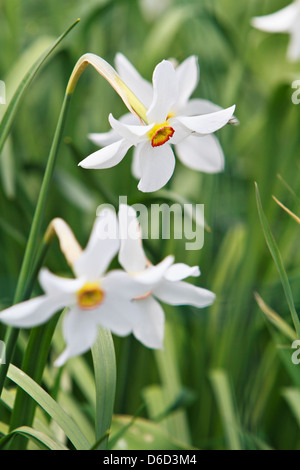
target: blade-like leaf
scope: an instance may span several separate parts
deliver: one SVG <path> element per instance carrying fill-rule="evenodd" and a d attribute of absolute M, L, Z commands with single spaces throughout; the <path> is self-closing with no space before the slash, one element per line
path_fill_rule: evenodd
<path fill-rule="evenodd" d="M 55 441 L 45 434 L 30 427 L 23 426 L 16 429 L 5 436 L 0 440 L 0 449 L 5 447 L 15 436 L 19 434 L 29 439 L 34 441 L 41 449 L 56 450 L 68 450 L 68 448 L 62 444 Z"/>
<path fill-rule="evenodd" d="M 210 374 L 210 378 L 216 398 L 217 403 L 218 407 L 222 420 L 226 437 L 228 442 L 229 448 L 232 450 L 241 450 L 242 448 L 240 437 L 238 421 L 236 414 L 230 386 L 227 375 L 224 370 L 213 370 Z"/>
<path fill-rule="evenodd" d="M 97 449 L 107 449 L 108 438 L 101 440 L 101 437 L 110 429 L 113 411 L 115 397 L 116 377 L 116 371 L 115 354 L 113 340 L 110 331 L 100 327 L 97 340 L 92 349 L 92 353 L 94 368 L 96 387 L 96 420 L 95 424 L 96 430 L 96 441 L 102 440 L 101 441 Z"/>
<path fill-rule="evenodd" d="M 28 376 L 18 368 L 11 364 L 9 367 L 7 377 L 20 387 L 38 403 L 52 418 L 61 428 L 66 434 L 77 450 L 86 450 L 90 448 L 90 444 L 85 437 L 80 431 L 75 423 L 59 404 L 44 390 Z"/>
<path fill-rule="evenodd" d="M 263 210 L 259 192 L 257 184 L 256 185 L 256 198 L 258 211 L 260 220 L 265 238 L 267 244 L 276 266 L 281 279 L 281 281 L 292 318 L 297 334 L 298 338 L 300 338 L 300 323 L 298 315 L 295 308 L 293 297 L 287 274 L 286 273 L 280 253 L 267 221 L 266 217 Z"/>
<path fill-rule="evenodd" d="M 56 40 L 53 44 L 34 64 L 29 70 L 25 76 L 20 83 L 17 89 L 9 103 L 0 124 L 0 154 L 4 144 L 8 136 L 19 106 L 24 95 L 27 89 L 46 60 L 65 37 L 74 27 L 79 21 L 78 19 Z"/>

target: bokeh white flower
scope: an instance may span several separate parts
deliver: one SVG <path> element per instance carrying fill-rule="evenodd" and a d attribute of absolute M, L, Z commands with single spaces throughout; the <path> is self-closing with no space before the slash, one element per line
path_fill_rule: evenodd
<path fill-rule="evenodd" d="M 196 99 L 189 99 L 199 81 L 199 70 L 196 57 L 192 56 L 175 68 L 171 62 L 165 60 L 158 64 L 153 73 L 153 86 L 141 76 L 122 54 L 117 54 L 116 59 L 116 67 L 119 74 L 122 79 L 147 109 L 147 122 L 140 123 L 135 116 L 128 114 L 117 120 L 110 114 L 109 121 L 113 130 L 102 134 L 89 134 L 90 139 L 98 145 L 105 147 L 90 155 L 78 164 L 84 168 L 105 169 L 117 165 L 124 157 L 130 148 L 134 147 L 133 165 L 132 170 L 135 177 L 139 179 L 138 188 L 144 192 L 153 192 L 163 187 L 169 180 L 174 172 L 175 164 L 175 158 L 171 145 L 174 145 L 177 156 L 185 165 L 193 169 L 210 173 L 221 172 L 224 167 L 224 156 L 220 145 L 213 133 L 225 126 L 233 117 L 235 106 L 223 109 L 206 100 Z"/>
<path fill-rule="evenodd" d="M 149 348 L 159 349 L 163 348 L 165 314 L 159 301 L 171 305 L 188 305 L 201 308 L 211 305 L 215 299 L 215 294 L 208 290 L 183 281 L 189 276 L 196 277 L 200 275 L 198 266 L 191 267 L 183 263 L 174 263 L 174 256 L 169 256 L 154 267 L 149 261 L 142 246 L 142 233 L 134 208 L 121 204 L 119 210 L 120 249 L 119 254 L 119 261 L 124 270 L 129 273 L 131 277 L 145 286 L 143 295 L 135 298 L 134 302 L 139 314 L 132 317 L 133 325 L 133 333 L 136 338 Z"/>
<path fill-rule="evenodd" d="M 105 225 L 103 216 L 96 219 L 88 244 L 74 263 L 73 268 L 76 279 L 68 279 L 54 275 L 48 269 L 44 268 L 40 271 L 39 282 L 45 294 L 10 307 L 0 313 L 0 320 L 6 324 L 21 328 L 31 328 L 46 322 L 57 312 L 66 307 L 69 308 L 63 319 L 63 330 L 66 348 L 54 364 L 61 366 L 69 358 L 83 353 L 90 349 L 97 337 L 99 325 L 107 328 L 117 335 L 124 336 L 129 334 L 132 329 L 131 323 L 135 310 L 131 299 L 143 294 L 143 288 L 135 280 L 122 270 L 113 270 L 105 274 L 106 270 L 119 249 L 119 240 L 117 232 L 117 218 L 114 212 L 107 209 L 105 213 Z M 109 222 L 110 230 L 115 231 L 116 236 L 107 237 L 103 228 Z"/>
<path fill-rule="evenodd" d="M 269 15 L 258 17 L 254 17 L 252 20 L 252 25 L 256 28 L 263 31 L 274 33 L 286 33 L 290 34 L 290 39 L 287 56 L 290 61 L 296 61 L 300 59 L 300 0 L 296 0 L 291 4 L 276 12 Z"/>

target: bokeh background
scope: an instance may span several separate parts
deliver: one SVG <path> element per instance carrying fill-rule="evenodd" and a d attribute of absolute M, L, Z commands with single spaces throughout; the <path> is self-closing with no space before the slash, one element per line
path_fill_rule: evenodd
<path fill-rule="evenodd" d="M 295 213 L 299 214 L 300 105 L 292 104 L 292 82 L 300 77 L 300 63 L 290 64 L 286 58 L 288 35 L 263 33 L 251 27 L 250 18 L 278 10 L 290 2 L 283 0 L 164 0 L 150 2 L 138 0 L 0 0 L 0 78 L 6 82 L 8 100 L 30 66 L 69 25 L 79 17 L 81 21 L 46 63 L 28 90 L 0 159 L 0 303 L 2 308 L 11 304 L 39 190 L 68 78 L 78 58 L 86 52 L 96 53 L 112 64 L 116 53 L 121 51 L 149 81 L 155 66 L 162 59 L 173 58 L 180 62 L 192 54 L 198 56 L 201 76 L 194 96 L 208 99 L 224 107 L 236 104 L 240 126 L 228 126 L 217 133 L 227 159 L 224 173 L 216 175 L 201 174 L 185 167 L 177 160 L 175 172 L 164 193 L 144 194 L 138 192 L 136 180 L 132 177 L 130 153 L 116 168 L 100 171 L 87 171 L 78 167 L 77 163 L 97 148 L 86 138 L 88 133 L 109 130 L 108 113 L 118 117 L 127 111 L 114 90 L 90 67 L 81 77 L 73 97 L 44 218 L 44 230 L 52 217 L 62 217 L 70 224 L 82 245 L 86 243 L 98 204 L 117 200 L 119 195 L 127 195 L 129 203 L 143 202 L 146 206 L 178 195 L 188 202 L 204 204 L 207 226 L 204 247 L 199 251 L 185 251 L 185 240 L 151 240 L 151 261 L 156 262 L 172 252 L 178 261 L 200 266 L 202 276 L 194 282 L 215 292 L 218 298 L 211 308 L 200 310 L 184 307 L 173 308 L 165 306 L 167 325 L 164 351 L 155 352 L 147 349 L 131 336 L 123 339 L 115 337 L 118 375 L 114 430 L 122 425 L 121 415 L 138 415 L 145 428 L 139 434 L 132 426 L 117 444 L 115 448 L 163 448 L 240 449 L 300 449 L 300 367 L 291 363 L 291 339 L 282 334 L 266 316 L 266 309 L 270 308 L 292 326 L 290 313 L 278 273 L 265 241 L 257 210 L 254 183 L 257 182 L 266 216 L 279 247 L 292 290 L 296 309 L 300 307 L 300 274 L 299 225 L 274 202 L 273 194 Z M 63 371 L 57 371 L 51 364 L 64 345 L 58 328 L 49 356 L 49 363 L 42 383 L 51 394 L 60 387 L 57 397 L 88 434 L 92 422 L 89 385 L 92 373 L 90 353 L 70 361 Z M 71 275 L 56 242 L 46 258 L 47 267 L 56 273 Z M 19 339 L 15 362 L 19 366 L 29 332 L 23 331 Z M 265 312 L 259 307 L 255 292 L 266 302 Z M 144 419 L 151 421 L 154 427 L 150 432 Z M 4 327 L 0 325 L 0 339 L 4 333 Z M 157 440 L 147 439 L 153 432 Z"/>

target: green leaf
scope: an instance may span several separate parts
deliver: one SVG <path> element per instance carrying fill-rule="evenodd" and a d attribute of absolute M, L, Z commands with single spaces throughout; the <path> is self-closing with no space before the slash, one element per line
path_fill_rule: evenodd
<path fill-rule="evenodd" d="M 100 327 L 97 340 L 92 349 L 92 353 L 94 368 L 96 388 L 96 420 L 95 424 L 96 430 L 96 441 L 102 440 L 101 441 L 97 449 L 107 449 L 108 438 L 101 440 L 102 436 L 110 429 L 114 405 L 116 384 L 116 366 L 114 346 L 112 337 L 110 331 Z"/>
<path fill-rule="evenodd" d="M 90 444 L 82 433 L 81 433 L 76 424 L 59 404 L 44 390 L 22 371 L 12 364 L 9 367 L 7 377 L 20 387 L 36 401 L 51 417 L 60 427 L 64 432 L 77 450 L 86 450 L 90 448 Z"/>
<path fill-rule="evenodd" d="M 24 436 L 29 439 L 35 442 L 41 449 L 56 450 L 68 450 L 68 448 L 62 444 L 55 441 L 45 434 L 30 427 L 23 426 L 16 429 L 5 436 L 0 440 L 0 449 L 5 447 L 15 436 L 20 435 Z"/>
<path fill-rule="evenodd" d="M 297 334 L 298 338 L 300 338 L 300 323 L 298 315 L 295 308 L 293 297 L 287 274 L 286 273 L 280 253 L 267 221 L 266 217 L 263 211 L 262 205 L 258 188 L 256 183 L 256 198 L 258 211 L 260 220 L 265 238 L 267 244 L 276 266 L 281 279 L 281 281 L 292 318 Z"/>
<path fill-rule="evenodd" d="M 142 418 L 133 419 L 133 416 L 114 416 L 113 418 L 111 431 L 112 441 L 115 441 L 115 435 L 120 434 L 120 437 L 111 450 L 183 450 L 194 449 L 190 446 L 188 446 L 164 432 L 158 424 L 152 422 Z M 125 429 L 124 434 L 122 431 Z"/>
<path fill-rule="evenodd" d="M 290 388 L 292 387 L 288 388 L 284 388 L 283 395 L 290 407 L 298 424 L 299 428 L 300 426 L 300 390 L 296 388 Z"/>
<path fill-rule="evenodd" d="M 53 44 L 33 65 L 29 70 L 20 83 L 17 89 L 9 103 L 0 124 L 0 153 L 1 153 L 5 142 L 12 126 L 15 117 L 22 99 L 27 89 L 46 60 L 65 37 L 74 27 L 80 20 L 76 20 Z"/>
<path fill-rule="evenodd" d="M 224 370 L 213 370 L 210 374 L 210 379 L 212 384 L 223 425 L 230 450 L 241 450 L 242 448 L 240 437 L 238 420 L 236 413 L 231 390 L 227 374 Z"/>
<path fill-rule="evenodd" d="M 289 339 L 293 341 L 297 339 L 297 336 L 295 332 L 277 313 L 267 305 L 259 295 L 260 294 L 254 293 L 255 298 L 260 308 L 270 322 Z"/>

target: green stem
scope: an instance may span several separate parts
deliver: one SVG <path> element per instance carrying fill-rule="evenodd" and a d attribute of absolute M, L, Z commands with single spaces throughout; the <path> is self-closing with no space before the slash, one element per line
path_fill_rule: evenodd
<path fill-rule="evenodd" d="M 25 294 L 28 284 L 32 278 L 32 262 L 36 253 L 36 248 L 38 241 L 51 181 L 57 157 L 59 145 L 61 140 L 71 97 L 71 95 L 65 94 L 53 141 L 51 147 L 43 180 L 29 235 L 18 281 L 14 298 L 14 304 L 18 303 L 25 299 Z M 6 349 L 6 364 L 1 364 L 0 371 L 0 397 L 2 392 L 3 387 L 8 368 L 14 353 L 16 343 L 18 338 L 19 330 L 14 328 L 9 328 L 5 339 Z"/>

